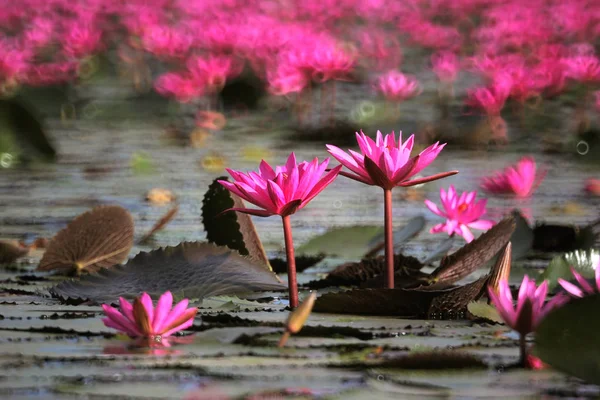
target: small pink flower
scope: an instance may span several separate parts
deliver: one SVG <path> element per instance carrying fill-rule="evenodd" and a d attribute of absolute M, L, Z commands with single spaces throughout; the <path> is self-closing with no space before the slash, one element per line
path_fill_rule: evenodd
<path fill-rule="evenodd" d="M 430 233 L 436 233 L 445 232 L 450 235 L 457 234 L 461 236 L 469 243 L 475 238 L 469 228 L 483 230 L 488 230 L 494 225 L 494 221 L 481 219 L 486 212 L 486 206 L 487 200 L 483 199 L 476 202 L 477 191 L 464 192 L 459 196 L 452 184 L 446 192 L 442 187 L 440 190 L 440 196 L 442 203 L 443 210 L 440 210 L 434 203 L 429 200 L 425 200 L 426 206 L 436 215 L 446 218 L 446 222 L 438 224 L 431 228 Z"/>
<path fill-rule="evenodd" d="M 418 82 L 415 78 L 409 77 L 398 71 L 391 71 L 379 77 L 375 85 L 376 89 L 380 91 L 386 99 L 393 101 L 400 102 L 416 96 L 420 94 L 421 90 Z"/>
<path fill-rule="evenodd" d="M 190 75 L 193 79 L 199 82 L 204 82 L 210 91 L 220 91 L 225 84 L 227 79 L 234 77 L 240 73 L 243 66 L 230 57 L 220 56 L 213 56 L 205 58 L 194 56 L 187 60 L 186 65 Z"/>
<path fill-rule="evenodd" d="M 268 91 L 273 94 L 278 96 L 301 92 L 309 83 L 309 79 L 306 74 L 297 68 L 284 64 L 280 64 L 276 69 L 267 71 L 267 79 L 269 84 Z"/>
<path fill-rule="evenodd" d="M 492 177 L 485 177 L 482 179 L 481 186 L 484 190 L 490 193 L 503 194 L 513 194 L 520 198 L 529 197 L 536 190 L 544 178 L 547 172 L 546 170 L 541 171 L 537 171 L 536 163 L 533 157 L 523 157 L 518 161 L 516 165 L 507 167 L 503 172 L 498 171 Z"/>
<path fill-rule="evenodd" d="M 440 52 L 432 55 L 432 69 L 437 76 L 440 81 L 445 82 L 455 82 L 460 66 L 457 56 L 451 52 Z"/>
<path fill-rule="evenodd" d="M 310 55 L 310 65 L 314 70 L 312 78 L 317 82 L 322 83 L 331 80 L 347 80 L 350 73 L 354 67 L 356 61 L 356 57 L 354 53 L 342 48 L 333 42 L 332 44 L 317 45 Z"/>
<path fill-rule="evenodd" d="M 144 293 L 133 301 L 133 305 L 123 298 L 120 298 L 121 312 L 107 304 L 101 305 L 107 317 L 102 320 L 107 327 L 116 329 L 132 337 L 142 337 L 158 341 L 193 325 L 194 319 L 198 308 L 187 308 L 189 302 L 186 298 L 172 308 L 173 302 L 172 294 L 167 290 L 159 299 L 155 308 L 149 295 Z"/>
<path fill-rule="evenodd" d="M 68 27 L 66 32 L 62 40 L 64 53 L 71 57 L 78 58 L 90 55 L 99 50 L 101 45 L 102 31 L 87 23 L 75 23 Z"/>
<path fill-rule="evenodd" d="M 362 132 L 355 134 L 362 154 L 349 149 L 349 155 L 338 147 L 327 144 L 328 152 L 352 173 L 340 171 L 340 174 L 354 180 L 370 185 L 379 186 L 385 189 L 391 189 L 396 186 L 411 186 L 439 179 L 458 173 L 455 171 L 447 172 L 413 180 L 408 180 L 421 171 L 434 161 L 445 145 L 438 142 L 430 146 L 414 157 L 410 157 L 414 143 L 414 135 L 411 135 L 403 144 L 401 131 L 397 144 L 394 131 L 384 137 L 379 130 L 375 141 Z"/>
<path fill-rule="evenodd" d="M 567 281 L 559 277 L 558 282 L 568 293 L 574 297 L 582 297 L 600 292 L 600 261 L 595 269 L 595 280 L 596 286 L 595 288 L 580 274 L 571 266 L 571 271 L 576 280 L 579 285 L 579 287 L 574 284 Z"/>
<path fill-rule="evenodd" d="M 584 188 L 585 192 L 592 195 L 599 196 L 600 196 L 600 179 L 590 178 L 585 181 Z"/>
<path fill-rule="evenodd" d="M 491 300 L 502 318 L 508 326 L 523 336 L 535 331 L 538 325 L 551 310 L 562 305 L 568 301 L 568 297 L 560 295 L 554 296 L 547 304 L 545 301 L 548 289 L 548 281 L 544 281 L 538 288 L 533 280 L 525 275 L 519 290 L 516 308 L 513 304 L 513 297 L 508 283 L 505 279 L 499 283 L 499 290 L 497 294 L 490 286 L 488 289 L 488 293 Z"/>
<path fill-rule="evenodd" d="M 487 115 L 494 116 L 500 115 L 500 114 L 511 91 L 512 81 L 508 76 L 504 75 L 498 78 L 490 87 L 473 89 L 468 91 L 468 96 L 466 102 L 467 105 L 474 108 L 483 110 Z"/>
<path fill-rule="evenodd" d="M 591 83 L 600 82 L 600 61 L 596 56 L 590 55 L 582 55 L 566 58 L 564 62 L 566 69 L 566 76 L 582 83 Z"/>
<path fill-rule="evenodd" d="M 241 212 L 257 216 L 266 217 L 273 215 L 288 216 L 303 208 L 336 178 L 342 166 L 337 166 L 323 176 L 329 162 L 326 158 L 320 165 L 317 158 L 310 162 L 304 161 L 297 165 L 295 155 L 292 151 L 285 166 L 277 166 L 274 170 L 266 161 L 262 161 L 258 172 L 250 172 L 246 174 L 239 171 L 226 169 L 234 179 L 234 183 L 223 180 L 218 181 L 223 186 L 243 199 L 261 208 L 260 209 L 234 208 L 227 210 Z"/>
<path fill-rule="evenodd" d="M 204 88 L 202 84 L 188 76 L 184 76 L 176 73 L 166 73 L 157 78 L 154 85 L 157 92 L 166 97 L 173 97 L 178 101 L 184 103 L 188 102 L 200 96 L 204 93 Z"/>

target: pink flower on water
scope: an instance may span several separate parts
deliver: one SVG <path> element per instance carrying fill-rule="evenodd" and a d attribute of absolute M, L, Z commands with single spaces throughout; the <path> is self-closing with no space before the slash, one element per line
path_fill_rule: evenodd
<path fill-rule="evenodd" d="M 178 101 L 184 103 L 188 102 L 202 95 L 204 91 L 204 87 L 197 81 L 188 76 L 184 76 L 176 73 L 166 73 L 157 78 L 154 85 L 157 92 L 166 97 L 173 97 Z"/>
<path fill-rule="evenodd" d="M 354 52 L 341 48 L 336 43 L 317 45 L 310 55 L 310 65 L 314 70 L 312 78 L 317 82 L 322 83 L 331 80 L 347 80 L 350 73 L 355 65 L 356 59 Z"/>
<path fill-rule="evenodd" d="M 209 90 L 213 91 L 218 91 L 222 89 L 225 84 L 227 79 L 235 76 L 241 72 L 242 65 L 236 62 L 231 57 L 219 56 L 213 56 L 206 58 L 193 56 L 187 61 L 186 65 L 191 77 L 198 82 L 204 82 Z"/>
<path fill-rule="evenodd" d="M 432 69 L 437 76 L 440 81 L 445 82 L 455 82 L 460 66 L 459 61 L 457 57 L 454 53 L 450 52 L 440 52 L 432 55 Z"/>
<path fill-rule="evenodd" d="M 590 178 L 585 181 L 584 188 L 585 192 L 592 195 L 599 196 L 600 196 L 600 179 Z"/>
<path fill-rule="evenodd" d="M 497 294 L 490 286 L 488 289 L 488 293 L 492 302 L 507 325 L 521 335 L 524 336 L 531 332 L 535 331 L 538 325 L 551 310 L 562 305 L 568 301 L 568 297 L 560 295 L 554 296 L 554 298 L 545 304 L 545 301 L 548 289 L 548 281 L 544 281 L 538 288 L 533 280 L 525 275 L 519 290 L 516 308 L 513 304 L 513 297 L 508 283 L 506 280 L 499 282 L 499 290 Z"/>
<path fill-rule="evenodd" d="M 101 47 L 102 31 L 87 23 L 75 23 L 70 26 L 62 39 L 64 52 L 69 56 L 78 58 L 93 54 L 95 52 Z"/>
<path fill-rule="evenodd" d="M 336 178 L 342 166 L 337 166 L 323 176 L 330 159 L 325 159 L 320 165 L 317 158 L 310 162 L 304 161 L 297 165 L 295 155 L 292 151 L 285 166 L 277 166 L 274 170 L 266 161 L 262 161 L 258 172 L 250 172 L 246 174 L 229 169 L 227 170 L 234 180 L 234 183 L 223 180 L 218 181 L 226 188 L 243 199 L 261 208 L 260 209 L 234 208 L 227 211 L 232 210 L 263 217 L 267 217 L 272 215 L 289 216 L 304 207 Z"/>
<path fill-rule="evenodd" d="M 445 145 L 438 142 L 430 146 L 414 157 L 410 157 L 414 143 L 414 135 L 411 135 L 403 144 L 401 131 L 397 144 L 394 131 L 384 137 L 379 130 L 377 136 L 375 141 L 362 132 L 355 134 L 362 154 L 349 149 L 349 155 L 338 147 L 327 144 L 328 152 L 343 165 L 353 172 L 339 172 L 344 176 L 369 185 L 379 186 L 385 189 L 391 189 L 397 186 L 411 186 L 439 179 L 456 174 L 457 171 L 446 172 L 427 177 L 410 180 L 409 179 L 421 171 L 434 161 Z"/>
<path fill-rule="evenodd" d="M 513 194 L 521 198 L 530 196 L 538 187 L 544 178 L 547 172 L 546 170 L 541 171 L 537 171 L 536 163 L 533 157 L 523 157 L 518 161 L 516 165 L 507 167 L 504 171 L 497 171 L 492 177 L 485 177 L 482 179 L 481 186 L 487 192 L 499 194 Z"/>
<path fill-rule="evenodd" d="M 440 194 L 443 210 L 439 209 L 436 204 L 429 200 L 425 200 L 426 206 L 436 215 L 446 218 L 446 222 L 438 224 L 431 228 L 430 233 L 437 233 L 446 232 L 450 235 L 457 234 L 461 236 L 469 243 L 475 238 L 469 229 L 489 230 L 495 223 L 490 220 L 480 219 L 486 212 L 486 206 L 487 200 L 483 199 L 476 202 L 477 191 L 464 192 L 459 196 L 452 184 L 447 192 L 441 187 Z"/>
<path fill-rule="evenodd" d="M 420 94 L 421 90 L 418 82 L 415 78 L 409 77 L 398 71 L 391 71 L 379 77 L 375 85 L 376 89 L 382 93 L 386 99 L 393 101 L 400 102 L 416 96 Z"/>
<path fill-rule="evenodd" d="M 161 339 L 192 326 L 198 308 L 187 308 L 189 302 L 186 298 L 172 308 L 173 302 L 172 294 L 167 290 L 158 300 L 156 307 L 154 307 L 150 296 L 146 293 L 135 299 L 133 305 L 123 298 L 120 298 L 120 311 L 107 304 L 101 305 L 107 317 L 102 320 L 107 327 L 116 329 L 132 337 L 138 337 L 149 338 L 155 341 L 161 341 Z"/>
<path fill-rule="evenodd" d="M 466 102 L 467 105 L 474 108 L 483 110 L 487 115 L 496 116 L 500 114 L 511 91 L 512 82 L 506 75 L 504 78 L 496 81 L 489 87 L 469 90 Z"/>
<path fill-rule="evenodd" d="M 590 55 L 582 55 L 566 58 L 564 61 L 566 69 L 566 76 L 582 83 L 592 83 L 600 81 L 600 61 L 596 56 Z"/>
<path fill-rule="evenodd" d="M 284 64 L 280 64 L 276 69 L 267 71 L 267 79 L 269 84 L 268 91 L 275 95 L 284 95 L 301 92 L 309 83 L 307 75 L 297 68 Z"/>
<path fill-rule="evenodd" d="M 595 280 L 596 286 L 595 288 L 580 274 L 571 266 L 571 271 L 577 282 L 580 285 L 578 286 L 561 278 L 558 279 L 558 283 L 572 296 L 581 298 L 582 297 L 600 292 L 600 261 L 595 269 Z"/>

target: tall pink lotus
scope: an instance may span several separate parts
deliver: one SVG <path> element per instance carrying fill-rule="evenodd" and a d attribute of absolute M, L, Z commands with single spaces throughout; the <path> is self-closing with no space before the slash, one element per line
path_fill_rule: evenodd
<path fill-rule="evenodd" d="M 234 180 L 234 182 L 223 180 L 218 181 L 227 189 L 250 203 L 259 207 L 258 209 L 242 208 L 232 208 L 225 211 L 236 211 L 252 215 L 263 217 L 278 215 L 282 216 L 287 259 L 290 306 L 295 309 L 298 305 L 298 293 L 296 277 L 296 270 L 290 216 L 304 207 L 336 178 L 342 166 L 337 166 L 323 176 L 330 160 L 325 159 L 320 165 L 317 158 L 310 162 L 304 161 L 297 164 L 295 154 L 292 152 L 284 166 L 277 166 L 274 170 L 264 159 L 260 164 L 259 171 L 245 174 L 239 171 L 227 170 Z"/>
<path fill-rule="evenodd" d="M 440 196 L 443 210 L 439 209 L 436 204 L 429 200 L 425 200 L 425 204 L 433 213 L 446 219 L 446 222 L 438 224 L 431 228 L 430 233 L 438 233 L 445 232 L 451 235 L 457 234 L 461 236 L 469 243 L 475 238 L 470 229 L 488 230 L 494 225 L 494 221 L 482 219 L 480 218 L 486 214 L 486 199 L 476 201 L 477 191 L 464 192 L 459 195 L 451 184 L 447 192 L 442 187 L 440 190 Z"/>
<path fill-rule="evenodd" d="M 161 342 L 162 338 L 166 338 L 177 332 L 188 328 L 193 325 L 194 319 L 198 308 L 187 308 L 189 301 L 184 299 L 172 308 L 173 302 L 173 295 L 167 290 L 159 299 L 154 308 L 151 297 L 146 293 L 135 299 L 132 305 L 125 299 L 120 297 L 120 311 L 107 304 L 101 305 L 107 317 L 102 320 L 107 327 L 116 329 L 132 337 L 146 338 L 156 342 Z"/>
<path fill-rule="evenodd" d="M 600 292 L 600 262 L 596 265 L 595 272 L 595 281 L 596 287 L 594 287 L 580 274 L 571 266 L 571 271 L 573 275 L 579 286 L 576 285 L 561 278 L 558 279 L 558 283 L 572 296 L 581 298 L 582 297 Z"/>
<path fill-rule="evenodd" d="M 411 186 L 439 179 L 456 174 L 459 171 L 451 171 L 416 179 L 410 179 L 433 162 L 445 145 L 438 142 L 430 146 L 417 155 L 411 158 L 411 154 L 414 143 L 414 135 L 411 135 L 403 144 L 401 131 L 397 143 L 394 131 L 384 137 L 378 130 L 375 142 L 362 132 L 356 134 L 357 141 L 362 154 L 349 149 L 349 154 L 334 145 L 327 145 L 328 152 L 352 172 L 340 172 L 340 174 L 349 178 L 369 185 L 378 186 L 384 190 L 385 217 L 385 254 L 387 270 L 387 284 L 388 288 L 394 288 L 394 266 L 392 218 L 392 189 L 397 186 L 404 187 Z"/>
<path fill-rule="evenodd" d="M 455 53 L 449 52 L 440 52 L 433 55 L 431 59 L 432 63 L 432 69 L 440 81 L 445 82 L 451 83 L 455 81 L 457 77 L 460 66 L 458 58 Z"/>
<path fill-rule="evenodd" d="M 513 297 L 508 282 L 505 280 L 500 282 L 497 294 L 492 287 L 488 288 L 489 297 L 492 302 L 507 325 L 516 331 L 520 334 L 521 362 L 525 364 L 527 355 L 525 338 L 527 334 L 534 332 L 541 321 L 551 310 L 562 305 L 568 301 L 568 297 L 561 295 L 554 296 L 548 303 L 545 303 L 548 287 L 548 281 L 544 281 L 538 288 L 533 280 L 525 275 L 519 290 L 516 308 L 513 304 Z"/>
<path fill-rule="evenodd" d="M 401 102 L 416 96 L 420 94 L 421 92 L 418 81 L 414 78 L 408 76 L 398 71 L 391 71 L 379 77 L 374 87 L 383 94 L 386 99 L 396 102 Z"/>
<path fill-rule="evenodd" d="M 508 166 L 503 172 L 497 171 L 492 177 L 485 177 L 482 179 L 481 186 L 487 192 L 498 194 L 513 194 L 517 197 L 523 198 L 528 197 L 534 192 L 541 183 L 547 172 L 547 170 L 537 171 L 536 163 L 533 157 L 523 157 L 513 166 Z"/>

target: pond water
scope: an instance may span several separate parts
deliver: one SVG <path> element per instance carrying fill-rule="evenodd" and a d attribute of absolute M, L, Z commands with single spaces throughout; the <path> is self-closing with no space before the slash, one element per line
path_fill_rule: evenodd
<path fill-rule="evenodd" d="M 294 337 L 283 351 L 275 348 L 286 313 L 282 304 L 247 302 L 235 298 L 216 300 L 203 305 L 204 323 L 197 319 L 193 341 L 165 350 L 131 350 L 126 339 L 112 337 L 102 323 L 99 306 L 66 306 L 42 294 L 56 279 L 24 284 L 17 277 L 30 275 L 40 257 L 36 253 L 15 270 L 3 270 L 0 291 L 0 393 L 7 398 L 105 398 L 109 397 L 213 399 L 269 391 L 281 396 L 296 397 L 360 398 L 377 394 L 378 398 L 418 396 L 461 397 L 597 396 L 599 387 L 582 385 L 555 371 L 528 372 L 503 368 L 518 358 L 515 337 L 503 325 L 475 324 L 469 321 L 431 321 L 325 314 L 312 314 L 307 325 L 333 327 L 330 332 Z M 77 215 L 99 204 L 118 204 L 128 209 L 134 216 L 137 237 L 141 237 L 170 208 L 145 202 L 145 194 L 152 188 L 169 188 L 176 196 L 181 208 L 174 220 L 147 245 L 136 245 L 130 255 L 158 247 L 206 239 L 201 220 L 201 199 L 212 180 L 226 173 L 218 164 L 240 170 L 255 170 L 262 155 L 271 163 L 282 164 L 292 149 L 300 160 L 328 156 L 322 143 L 283 141 L 284 127 L 265 131 L 259 126 L 264 114 L 252 114 L 229 120 L 225 130 L 212 134 L 202 148 L 177 145 L 166 139 L 163 103 L 151 103 L 143 112 L 113 120 L 109 114 L 72 121 L 48 120 L 49 131 L 60 153 L 59 162 L 0 170 L 0 238 L 50 237 Z M 408 199 L 401 188 L 394 193 L 394 225 L 400 227 L 418 214 L 427 217 L 427 228 L 403 247 L 404 253 L 422 257 L 445 238 L 426 231 L 439 220 L 424 207 L 423 198 L 439 202 L 439 189 L 453 183 L 459 190 L 476 190 L 479 179 L 532 151 L 539 165 L 550 172 L 530 200 L 489 197 L 489 217 L 497 221 L 516 207 L 533 219 L 581 226 L 598 217 L 599 201 L 583 194 L 583 181 L 589 177 L 598 177 L 598 165 L 573 149 L 559 154 L 540 153 L 539 147 L 518 145 L 491 151 L 466 151 L 450 144 L 427 170 L 428 174 L 457 169 L 458 175 L 414 189 Z M 305 208 L 291 218 L 296 246 L 334 226 L 381 225 L 383 217 L 382 191 L 340 177 Z M 467 372 L 455 371 L 430 372 L 368 366 L 382 350 L 388 356 L 435 348 L 464 350 L 481 357 L 491 367 Z M 270 256 L 281 255 L 283 240 L 280 218 L 254 218 L 255 226 Z M 147 159 L 151 167 L 131 168 L 135 157 Z M 355 327 L 351 335 L 338 332 L 334 327 Z M 395 129 L 403 129 L 401 120 Z"/>

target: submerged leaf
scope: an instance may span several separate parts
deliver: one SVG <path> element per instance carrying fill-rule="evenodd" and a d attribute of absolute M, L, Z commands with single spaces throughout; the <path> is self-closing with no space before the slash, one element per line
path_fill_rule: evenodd
<path fill-rule="evenodd" d="M 53 237 L 37 269 L 43 271 L 56 270 L 75 270 L 79 272 L 83 270 L 93 271 L 103 268 L 111 267 L 124 261 L 133 245 L 134 227 L 133 218 L 127 210 L 119 206 L 99 206 L 77 217 L 62 230 Z"/>
<path fill-rule="evenodd" d="M 402 356 L 388 359 L 375 365 L 378 368 L 409 369 L 414 370 L 427 370 L 462 369 L 485 368 L 488 366 L 477 356 L 463 351 L 445 350 L 443 351 L 426 351 L 412 352 Z"/>
<path fill-rule="evenodd" d="M 428 287 L 438 289 L 447 287 L 469 275 L 495 256 L 508 242 L 515 228 L 515 223 L 513 217 L 508 217 L 501 221 L 472 242 L 467 244 L 452 254 L 443 258 L 439 266 L 431 275 L 431 279 L 433 284 Z"/>
<path fill-rule="evenodd" d="M 25 246 L 22 246 L 17 243 L 13 243 L 6 241 L 0 241 L 0 264 L 8 264 L 13 262 L 19 258 L 24 256 L 28 254 L 29 248 Z"/>
<path fill-rule="evenodd" d="M 346 263 L 339 266 L 327 275 L 325 279 L 310 282 L 306 285 L 311 288 L 322 288 L 336 286 L 357 286 L 365 288 L 372 287 L 382 287 L 386 278 L 386 272 L 385 257 L 381 256 L 374 258 L 366 258 L 357 263 L 356 262 Z M 400 254 L 395 254 L 394 259 L 395 281 L 398 288 L 417 286 L 419 282 L 424 282 L 429 275 L 420 271 L 424 265 L 420 263 L 418 259 Z"/>
<path fill-rule="evenodd" d="M 270 270 L 268 259 L 250 216 L 244 213 L 236 212 L 222 212 L 231 208 L 245 208 L 243 201 L 220 184 L 217 180 L 227 180 L 227 177 L 220 177 L 213 181 L 204 195 L 202 207 L 202 219 L 208 241 L 219 246 L 225 246 L 237 251 L 242 255 L 246 255 L 263 265 Z"/>
<path fill-rule="evenodd" d="M 65 281 L 50 290 L 53 295 L 65 298 L 91 299 L 97 302 L 115 302 L 120 297 L 133 298 L 145 291 L 152 296 L 158 296 L 168 290 L 178 297 L 185 297 L 194 299 L 225 294 L 237 294 L 255 291 L 278 290 L 285 290 L 287 286 L 281 283 L 275 274 L 268 271 L 262 266 L 225 247 L 218 247 L 209 243 L 187 242 L 174 247 L 166 247 L 147 253 L 140 253 L 126 264 L 109 270 L 103 269 L 96 275 L 89 275 L 78 281 Z"/>
<path fill-rule="evenodd" d="M 175 216 L 179 210 L 179 205 L 176 205 L 172 208 L 164 215 L 161 218 L 151 229 L 148 233 L 141 238 L 138 243 L 143 243 L 147 241 L 157 232 L 164 228 Z"/>
<path fill-rule="evenodd" d="M 580 250 L 558 256 L 553 259 L 540 277 L 538 281 L 542 282 L 547 279 L 549 283 L 549 289 L 552 290 L 556 287 L 560 278 L 570 281 L 574 279 L 573 275 L 571 271 L 571 267 L 573 268 L 585 278 L 593 278 L 596 265 L 600 262 L 600 252 L 597 250 L 589 250 L 587 251 Z"/>
<path fill-rule="evenodd" d="M 600 337 L 598 333 L 600 329 L 600 320 L 597 313 L 600 308 L 600 293 L 579 299 L 574 299 L 565 305 L 549 313 L 539 325 L 536 331 L 536 344 L 534 348 L 534 354 L 544 362 L 556 369 L 582 379 L 593 384 L 600 384 Z"/>
<path fill-rule="evenodd" d="M 302 272 L 318 263 L 324 259 L 326 255 L 323 254 L 315 256 L 295 256 L 296 264 L 296 272 Z M 287 261 L 283 259 L 279 258 L 274 258 L 269 260 L 270 265 L 275 273 L 287 273 Z"/>
<path fill-rule="evenodd" d="M 371 242 L 383 232 L 383 228 L 379 226 L 357 226 L 329 229 L 325 234 L 314 237 L 303 245 L 296 249 L 296 255 L 306 255 L 315 256 L 324 254 L 350 260 L 362 258 L 370 249 Z"/>
<path fill-rule="evenodd" d="M 438 246 L 433 252 L 432 252 L 425 258 L 421 261 L 423 265 L 428 265 L 438 260 L 443 258 L 452 248 L 454 244 L 455 240 L 455 236 L 451 236 L 443 240 Z"/>
<path fill-rule="evenodd" d="M 498 323 L 502 323 L 504 322 L 502 318 L 495 307 L 483 301 L 476 301 L 468 304 L 467 309 L 473 316 L 491 321 Z"/>
<path fill-rule="evenodd" d="M 407 241 L 421 232 L 426 225 L 426 221 L 424 217 L 420 215 L 411 219 L 407 225 L 393 233 L 394 247 L 395 248 L 403 244 Z M 375 256 L 379 252 L 384 249 L 385 245 L 383 234 L 379 234 L 373 241 L 375 243 L 364 256 L 366 258 Z"/>

